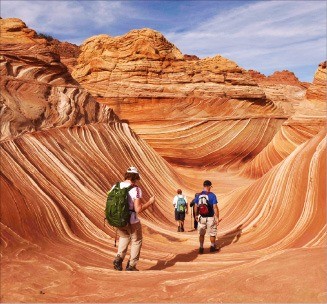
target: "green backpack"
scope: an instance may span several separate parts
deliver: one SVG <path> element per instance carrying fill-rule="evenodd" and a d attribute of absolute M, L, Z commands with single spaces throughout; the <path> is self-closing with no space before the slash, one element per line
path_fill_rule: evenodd
<path fill-rule="evenodd" d="M 177 201 L 177 206 L 176 208 L 178 212 L 185 212 L 186 208 L 186 202 L 184 198 L 185 197 L 179 197 Z"/>
<path fill-rule="evenodd" d="M 118 182 L 111 191 L 107 194 L 107 198 L 105 212 L 105 218 L 111 226 L 116 227 L 123 227 L 129 224 L 130 218 L 130 213 L 128 199 L 128 192 L 135 186 L 133 185 L 126 188 L 120 189 L 120 183 Z"/>

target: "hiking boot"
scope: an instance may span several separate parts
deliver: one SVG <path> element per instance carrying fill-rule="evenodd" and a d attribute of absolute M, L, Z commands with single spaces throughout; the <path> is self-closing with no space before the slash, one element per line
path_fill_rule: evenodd
<path fill-rule="evenodd" d="M 204 248 L 201 248 L 200 246 L 199 250 L 199 254 L 203 254 L 204 252 Z"/>
<path fill-rule="evenodd" d="M 126 271 L 140 271 L 134 266 L 132 266 L 128 264 L 127 268 L 126 266 Z"/>
<path fill-rule="evenodd" d="M 181 232 L 181 227 L 179 225 L 177 231 L 180 232 Z"/>
<path fill-rule="evenodd" d="M 114 260 L 113 262 L 114 268 L 115 270 L 122 271 L 122 260 L 123 262 L 122 258 L 118 255 L 117 256 Z"/>
<path fill-rule="evenodd" d="M 220 248 L 219 247 L 217 248 L 213 246 L 210 246 L 210 252 L 216 252 L 220 251 Z"/>

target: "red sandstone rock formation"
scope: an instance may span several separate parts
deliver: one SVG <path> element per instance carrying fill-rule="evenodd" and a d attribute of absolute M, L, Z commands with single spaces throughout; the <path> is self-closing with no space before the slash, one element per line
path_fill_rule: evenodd
<path fill-rule="evenodd" d="M 136 39 L 128 40 L 124 37 L 99 39 L 91 48 L 92 39 L 85 43 L 74 75 L 102 101 L 112 104 L 137 132 L 132 131 L 128 124 L 117 119 L 106 106 L 96 104 L 95 100 L 73 80 L 66 68 L 48 48 L 45 41 L 32 38 L 32 31 L 7 19 L 2 21 L 1 54 L 1 124 L 5 124 L 1 145 L 1 301 L 6 302 L 300 302 L 326 302 L 326 163 L 325 114 L 322 101 L 306 100 L 302 88 L 278 85 L 278 89 L 288 93 L 282 103 L 291 102 L 291 108 L 281 107 L 277 94 L 272 101 L 266 98 L 268 88 L 256 85 L 250 74 L 228 60 L 218 56 L 212 59 L 189 61 L 159 33 L 147 30 L 128 33 Z M 140 169 L 145 199 L 155 193 L 157 201 L 153 209 L 141 215 L 144 239 L 138 273 L 115 272 L 111 266 L 115 253 L 113 228 L 103 226 L 103 213 L 106 190 L 119 179 L 131 163 Z M 190 229 L 190 216 L 186 216 L 186 233 L 176 232 L 171 201 L 176 189 L 181 187 L 189 199 L 199 190 L 204 179 L 211 179 L 218 197 L 221 216 L 217 242 L 222 248 L 220 253 L 197 255 L 198 234 Z M 186 71 L 200 71 L 195 78 Z"/>
<path fill-rule="evenodd" d="M 113 37 L 102 35 L 90 38 L 81 45 L 81 54 L 73 72 L 74 78 L 96 97 L 99 102 L 109 105 L 123 119 L 127 119 L 134 130 L 154 148 L 163 157 L 173 163 L 196 166 L 213 166 L 238 162 L 241 157 L 253 157 L 272 139 L 273 133 L 258 142 L 257 136 L 244 137 L 244 143 L 233 147 L 234 152 L 230 154 L 230 146 L 226 145 L 229 137 L 225 128 L 232 123 L 236 127 L 230 132 L 235 134 L 236 130 L 241 133 L 261 132 L 268 127 L 277 132 L 282 122 L 287 119 L 287 114 L 267 99 L 264 91 L 258 86 L 249 73 L 233 62 L 221 56 L 199 60 L 186 60 L 177 48 L 166 40 L 160 33 L 147 29 L 132 31 L 123 36 Z M 213 141 L 212 145 L 203 145 L 203 149 L 197 149 L 197 145 L 190 145 L 190 139 L 195 136 L 206 136 L 205 140 Z M 204 127 L 212 130 L 209 134 L 201 135 Z M 210 161 L 204 161 L 209 156 Z M 151 128 L 147 127 L 151 121 Z M 172 146 L 171 150 L 166 148 Z"/>
<path fill-rule="evenodd" d="M 197 55 L 192 55 L 184 54 L 184 59 L 187 60 L 199 60 L 199 57 L 195 56 Z"/>
<path fill-rule="evenodd" d="M 314 76 L 313 84 L 308 88 L 306 95 L 307 99 L 320 101 L 325 103 L 326 101 L 326 86 L 327 80 L 326 65 L 326 61 L 321 63 L 320 63 L 318 68 Z"/>
<path fill-rule="evenodd" d="M 12 138 L 20 134 L 55 127 L 66 127 L 80 125 L 101 120 L 108 121 L 112 114 L 111 110 L 99 105 L 88 92 L 81 88 L 79 84 L 72 78 L 67 69 L 60 61 L 59 54 L 51 53 L 51 49 L 45 39 L 38 39 L 34 31 L 27 29 L 24 23 L 17 19 L 1 19 L 1 34 L 0 38 L 1 46 L 0 52 L 1 56 L 1 129 L 1 140 Z"/>
<path fill-rule="evenodd" d="M 48 42 L 51 47 L 51 51 L 57 54 L 59 54 L 61 62 L 66 65 L 69 70 L 69 72 L 72 72 L 74 66 L 77 65 L 77 59 L 80 53 L 80 50 L 78 46 L 67 42 L 61 42 L 56 39 L 54 39 Z"/>
<path fill-rule="evenodd" d="M 280 85 L 278 84 L 295 86 L 304 87 L 308 86 L 308 84 L 302 82 L 296 77 L 294 73 L 287 70 L 279 71 L 274 72 L 272 75 L 266 77 L 266 76 L 254 70 L 248 70 L 251 75 L 256 81 L 257 82 L 262 85 Z"/>

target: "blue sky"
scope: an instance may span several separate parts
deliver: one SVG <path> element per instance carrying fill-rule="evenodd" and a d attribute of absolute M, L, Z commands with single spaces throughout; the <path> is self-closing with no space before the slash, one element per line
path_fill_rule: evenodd
<path fill-rule="evenodd" d="M 300 80 L 311 82 L 319 63 L 326 60 L 326 22 L 327 2 L 315 0 L 269 1 L 168 1 L 142 1 L 138 0 L 130 1 L 85 1 L 36 1 L 23 1 L 1 0 L 1 18 L 13 17 L 22 19 L 28 26 L 40 33 L 49 34 L 62 41 L 67 41 L 79 45 L 86 39 L 94 35 L 105 34 L 112 36 L 122 35 L 133 29 L 138 29 L 146 27 L 159 31 L 183 53 L 196 55 L 201 58 L 214 56 L 218 54 L 234 61 L 240 66 L 246 69 L 254 69 L 268 76 L 275 71 L 288 70 L 293 71 Z"/>

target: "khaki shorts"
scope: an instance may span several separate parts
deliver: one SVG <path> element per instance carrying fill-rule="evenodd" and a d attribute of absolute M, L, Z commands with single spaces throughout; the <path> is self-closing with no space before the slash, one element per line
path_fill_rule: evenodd
<path fill-rule="evenodd" d="M 198 230 L 200 235 L 205 235 L 207 228 L 209 231 L 209 235 L 212 236 L 216 236 L 217 234 L 217 224 L 214 217 L 201 217 L 200 215 L 198 223 Z"/>

